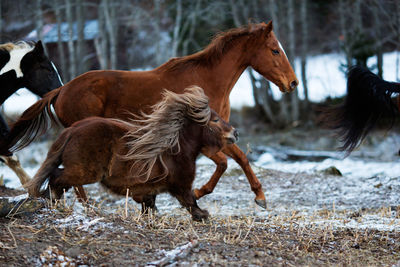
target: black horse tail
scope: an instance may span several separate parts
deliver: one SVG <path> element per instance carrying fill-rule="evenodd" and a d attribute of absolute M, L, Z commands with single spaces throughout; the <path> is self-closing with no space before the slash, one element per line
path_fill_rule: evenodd
<path fill-rule="evenodd" d="M 382 116 L 390 117 L 392 127 L 397 112 L 397 108 L 392 99 L 392 94 L 400 94 L 400 83 L 389 82 L 382 79 L 367 69 L 359 66 L 350 68 L 347 74 L 347 96 L 342 104 L 323 110 L 322 119 L 323 123 L 330 128 L 336 130 L 343 144 L 339 149 L 343 151 L 347 151 L 348 154 L 358 146 Z"/>
<path fill-rule="evenodd" d="M 13 152 L 21 149 L 27 146 L 38 136 L 42 135 L 49 127 L 49 122 L 58 123 L 58 122 L 51 111 L 51 106 L 55 101 L 62 87 L 61 87 L 47 93 L 42 99 L 38 101 L 26 110 L 23 113 L 20 117 L 12 126 L 10 132 L 0 141 L 0 155 L 10 155 L 10 151 Z"/>
<path fill-rule="evenodd" d="M 66 129 L 51 147 L 49 151 L 45 160 L 33 178 L 33 179 L 24 185 L 28 192 L 31 197 L 40 197 L 45 195 L 41 192 L 41 188 L 47 179 L 57 178 L 53 177 L 57 170 L 59 165 L 62 164 L 62 155 L 64 151 L 66 146 L 71 138 L 71 129 Z"/>

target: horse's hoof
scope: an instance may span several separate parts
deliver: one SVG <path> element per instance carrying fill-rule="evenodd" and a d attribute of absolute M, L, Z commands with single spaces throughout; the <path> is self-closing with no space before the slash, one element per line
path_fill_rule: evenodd
<path fill-rule="evenodd" d="M 255 203 L 261 207 L 265 209 L 267 208 L 267 204 L 265 199 L 255 199 Z"/>
<path fill-rule="evenodd" d="M 204 220 L 205 222 L 208 219 L 209 215 L 208 211 L 206 210 L 201 210 L 199 211 L 198 211 L 192 214 L 192 218 L 194 221 L 198 221 L 200 222 Z"/>

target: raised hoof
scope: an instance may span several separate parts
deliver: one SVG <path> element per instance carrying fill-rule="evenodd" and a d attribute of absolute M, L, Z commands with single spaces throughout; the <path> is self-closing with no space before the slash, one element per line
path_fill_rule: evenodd
<path fill-rule="evenodd" d="M 267 208 L 267 204 L 265 199 L 255 199 L 255 203 L 261 207 L 265 209 Z"/>

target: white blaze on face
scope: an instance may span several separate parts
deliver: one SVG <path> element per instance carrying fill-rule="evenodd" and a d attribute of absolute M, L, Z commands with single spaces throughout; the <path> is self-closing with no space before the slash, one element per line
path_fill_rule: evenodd
<path fill-rule="evenodd" d="M 55 65 L 52 61 L 50 61 L 56 73 L 61 84 L 62 85 L 64 85 L 62 81 L 58 71 Z"/>
<path fill-rule="evenodd" d="M 10 55 L 10 59 L 5 66 L 1 69 L 0 74 L 1 75 L 9 71 L 14 70 L 16 73 L 17 78 L 23 77 L 23 74 L 21 68 L 21 61 L 22 59 L 26 54 L 34 49 L 34 47 L 30 48 L 16 48 L 10 51 L 9 50 Z"/>
<path fill-rule="evenodd" d="M 280 42 L 278 40 L 278 44 L 281 50 L 282 50 L 286 57 L 287 57 L 286 53 L 282 46 Z"/>

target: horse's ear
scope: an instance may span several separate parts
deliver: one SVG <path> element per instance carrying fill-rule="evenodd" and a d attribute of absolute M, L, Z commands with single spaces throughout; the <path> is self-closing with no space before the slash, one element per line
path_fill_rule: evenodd
<path fill-rule="evenodd" d="M 273 29 L 273 26 L 272 21 L 269 21 L 266 25 L 265 30 L 268 35 Z"/>
<path fill-rule="evenodd" d="M 35 45 L 35 47 L 33 51 L 37 54 L 39 55 L 43 55 L 44 54 L 44 50 L 43 45 L 41 40 L 39 40 Z"/>

